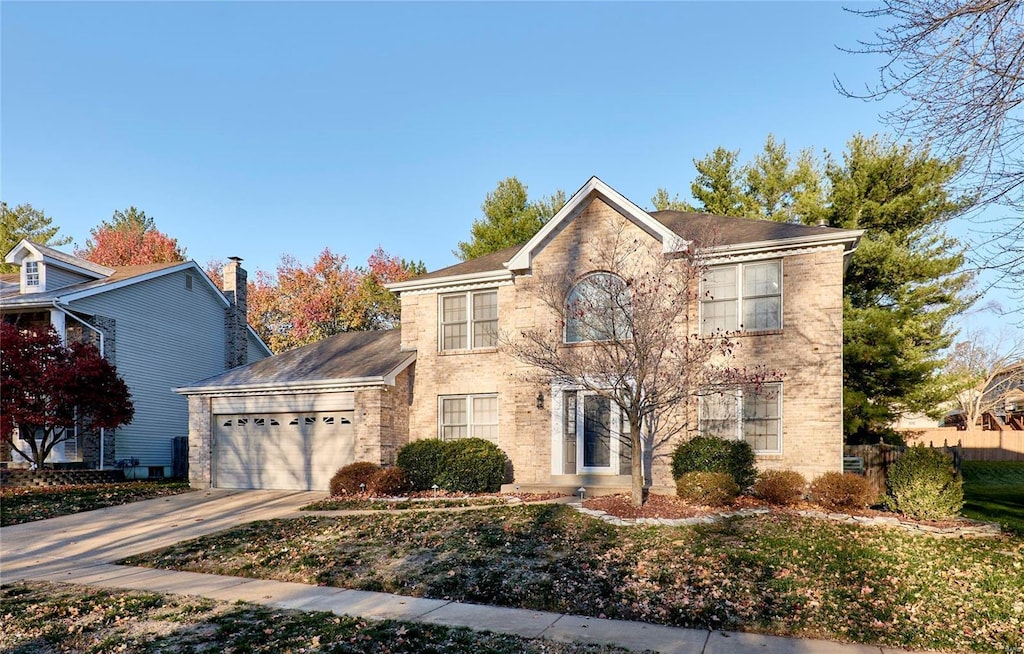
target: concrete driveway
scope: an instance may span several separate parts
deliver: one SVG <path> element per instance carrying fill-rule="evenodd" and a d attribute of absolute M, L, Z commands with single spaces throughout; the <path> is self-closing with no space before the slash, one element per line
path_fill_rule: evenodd
<path fill-rule="evenodd" d="M 29 569 L 36 575 L 45 569 L 54 570 L 71 567 L 84 567 L 109 562 L 192 538 L 216 532 L 247 522 L 296 515 L 299 508 L 326 495 L 318 492 L 202 490 L 34 522 L 0 528 L 0 582 L 7 583 L 26 578 Z"/>

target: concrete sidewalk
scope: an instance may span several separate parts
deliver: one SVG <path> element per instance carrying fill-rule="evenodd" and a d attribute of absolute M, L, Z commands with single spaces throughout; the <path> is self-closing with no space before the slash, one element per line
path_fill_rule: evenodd
<path fill-rule="evenodd" d="M 679 628 L 396 595 L 281 582 L 113 565 L 111 561 L 254 520 L 294 516 L 299 507 L 323 496 L 316 493 L 197 491 L 190 493 L 0 529 L 0 581 L 7 584 L 18 580 L 59 582 L 108 588 L 200 596 L 229 602 L 242 601 L 285 609 L 326 611 L 370 619 L 395 619 L 477 629 L 560 641 L 615 645 L 629 649 L 689 654 L 895 654 L 901 650 L 826 641 Z"/>

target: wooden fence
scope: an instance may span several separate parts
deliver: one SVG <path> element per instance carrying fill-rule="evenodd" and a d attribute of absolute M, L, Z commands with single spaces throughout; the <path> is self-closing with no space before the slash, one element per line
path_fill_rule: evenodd
<path fill-rule="evenodd" d="M 844 456 L 853 456 L 860 457 L 865 465 L 863 474 L 871 484 L 880 497 L 886 493 L 886 479 L 889 468 L 907 448 L 903 446 L 882 443 L 875 445 L 848 445 L 844 447 Z M 931 446 L 941 449 L 951 457 L 953 466 L 957 473 L 961 472 L 965 451 L 957 444 L 947 445 Z"/>
<path fill-rule="evenodd" d="M 965 460 L 995 461 L 1024 461 L 1024 431 L 1016 430 L 983 430 L 965 431 L 951 427 L 903 431 L 902 433 L 908 444 L 920 443 L 934 447 L 960 445 Z"/>

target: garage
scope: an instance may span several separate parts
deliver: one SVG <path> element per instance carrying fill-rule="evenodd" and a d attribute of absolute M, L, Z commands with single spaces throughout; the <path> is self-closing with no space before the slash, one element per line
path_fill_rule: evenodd
<path fill-rule="evenodd" d="M 243 489 L 322 490 L 328 488 L 330 479 L 338 469 L 355 461 L 355 435 L 353 425 L 353 411 L 215 415 L 213 475 L 213 485 L 218 488 Z"/>
<path fill-rule="evenodd" d="M 326 492 L 337 469 L 354 462 L 367 461 L 383 465 L 394 464 L 397 450 L 409 440 L 408 416 L 411 403 L 416 353 L 402 349 L 398 330 L 344 333 L 237 368 L 174 391 L 187 398 L 189 410 L 189 482 L 193 488 L 290 490 Z"/>

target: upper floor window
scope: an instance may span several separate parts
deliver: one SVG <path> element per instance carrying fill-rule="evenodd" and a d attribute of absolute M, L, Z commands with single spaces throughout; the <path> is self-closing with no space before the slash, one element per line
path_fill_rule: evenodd
<path fill-rule="evenodd" d="M 700 399 L 700 430 L 703 434 L 726 439 L 742 439 L 749 443 L 756 453 L 780 453 L 782 449 L 782 385 L 778 383 L 763 384 L 760 389 L 742 388 L 704 395 Z"/>
<path fill-rule="evenodd" d="M 701 299 L 702 333 L 711 333 L 717 331 L 753 331 L 782 329 L 781 276 L 781 260 L 746 263 L 710 267 L 703 277 Z"/>
<path fill-rule="evenodd" d="M 40 282 L 39 261 L 29 261 L 25 263 L 25 282 L 26 286 L 39 286 Z"/>
<path fill-rule="evenodd" d="M 498 341 L 498 333 L 497 290 L 486 290 L 444 295 L 440 299 L 440 346 L 443 351 L 453 350 L 497 347 Z"/>
<path fill-rule="evenodd" d="M 579 281 L 571 290 L 566 301 L 566 316 L 565 341 L 569 343 L 616 340 L 630 337 L 631 300 L 629 290 L 625 281 L 616 274 L 602 272 L 588 275 Z"/>

